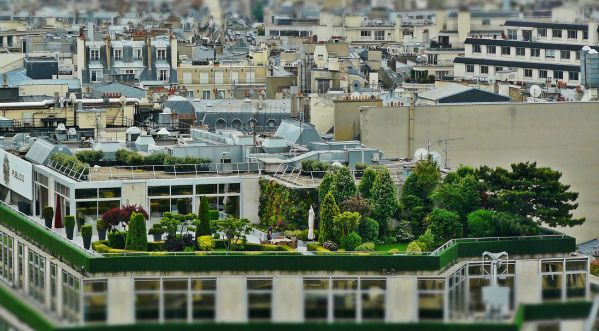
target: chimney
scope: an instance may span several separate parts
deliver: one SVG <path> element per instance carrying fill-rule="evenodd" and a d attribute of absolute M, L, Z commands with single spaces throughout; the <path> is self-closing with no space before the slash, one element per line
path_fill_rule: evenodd
<path fill-rule="evenodd" d="M 111 68 L 111 39 L 109 34 L 106 39 L 105 48 L 106 46 L 106 57 L 107 69 L 110 70 Z"/>
<path fill-rule="evenodd" d="M 88 37 L 87 39 L 92 42 L 94 41 L 94 26 L 93 21 L 89 21 L 88 24 L 87 31 Z"/>
<path fill-rule="evenodd" d="M 152 54 L 151 37 L 149 36 L 146 37 L 147 55 L 147 66 L 148 70 L 151 70 L 152 66 Z"/>

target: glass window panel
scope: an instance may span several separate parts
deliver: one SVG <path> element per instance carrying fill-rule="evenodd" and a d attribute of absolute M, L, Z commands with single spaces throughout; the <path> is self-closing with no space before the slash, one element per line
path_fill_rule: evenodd
<path fill-rule="evenodd" d="M 158 280 L 135 280 L 135 290 L 138 291 L 158 291 L 160 288 L 160 281 Z"/>
<path fill-rule="evenodd" d="M 569 271 L 586 271 L 587 269 L 587 260 L 566 260 L 566 270 Z"/>
<path fill-rule="evenodd" d="M 163 279 L 163 290 L 166 291 L 187 291 L 188 289 L 188 280 L 186 279 Z"/>
<path fill-rule="evenodd" d="M 329 288 L 329 281 L 328 277 L 323 279 L 304 279 L 303 283 L 304 285 L 304 289 L 307 290 L 328 290 Z"/>
<path fill-rule="evenodd" d="M 76 203 L 77 218 L 81 217 L 87 220 L 96 220 L 98 217 L 97 201 L 86 201 L 82 202 L 80 201 Z"/>
<path fill-rule="evenodd" d="M 159 316 L 159 293 L 155 293 L 151 294 L 137 294 L 135 302 L 135 314 L 136 320 L 158 320 Z"/>
<path fill-rule="evenodd" d="M 216 290 L 216 279 L 191 279 L 191 291 L 208 290 Z"/>
<path fill-rule="evenodd" d="M 215 316 L 215 295 L 211 293 L 192 293 L 192 318 L 195 320 L 214 320 Z"/>
<path fill-rule="evenodd" d="M 151 217 L 154 218 L 161 218 L 163 214 L 163 213 L 172 211 L 171 210 L 170 199 L 166 198 L 168 199 L 151 199 L 150 202 L 150 209 Z"/>
<path fill-rule="evenodd" d="M 307 321 L 327 321 L 328 301 L 328 293 L 326 292 L 318 293 L 310 292 L 305 293 L 304 308 L 304 316 Z"/>
<path fill-rule="evenodd" d="M 419 303 L 418 314 L 420 320 L 443 320 L 443 293 L 419 293 Z"/>
<path fill-rule="evenodd" d="M 85 281 L 83 285 L 83 289 L 84 293 L 88 294 L 91 293 L 103 293 L 107 292 L 107 281 Z"/>
<path fill-rule="evenodd" d="M 340 290 L 353 290 L 357 289 L 357 279 L 333 279 L 333 289 Z"/>
<path fill-rule="evenodd" d="M 361 296 L 362 302 L 362 316 L 363 320 L 384 320 L 385 316 L 385 295 L 383 290 L 376 291 L 372 290 L 365 293 L 363 292 Z"/>
<path fill-rule="evenodd" d="M 375 289 L 386 289 L 386 280 L 384 279 L 361 279 L 361 288 L 362 290 Z"/>
<path fill-rule="evenodd" d="M 170 194 L 169 186 L 151 186 L 153 187 L 148 187 L 148 195 L 151 196 L 169 196 Z"/>
<path fill-rule="evenodd" d="M 225 184 L 225 193 L 240 193 L 240 184 L 238 183 L 233 183 L 229 184 Z"/>
<path fill-rule="evenodd" d="M 196 185 L 196 194 L 217 194 L 217 185 L 215 184 L 208 184 L 204 185 Z"/>
<path fill-rule="evenodd" d="M 95 188 L 91 189 L 76 189 L 75 194 L 76 199 L 97 199 L 97 189 Z"/>
<path fill-rule="evenodd" d="M 418 279 L 418 289 L 421 290 L 444 290 L 445 279 Z"/>
<path fill-rule="evenodd" d="M 552 272 L 562 272 L 563 270 L 563 261 L 559 260 L 560 261 L 543 261 L 541 264 L 541 272 L 545 273 Z"/>
<path fill-rule="evenodd" d="M 579 274 L 568 274 L 564 277 L 566 277 L 566 294 L 567 298 L 586 298 L 586 274 L 581 273 Z"/>
<path fill-rule="evenodd" d="M 470 300 L 470 311 L 480 312 L 485 311 L 485 305 L 483 301 L 482 294 L 482 288 L 490 285 L 490 280 L 482 278 L 470 278 L 468 281 L 469 286 Z"/>
<path fill-rule="evenodd" d="M 250 290 L 272 290 L 272 279 L 248 279 L 247 282 L 247 289 Z"/>
<path fill-rule="evenodd" d="M 187 302 L 188 298 L 187 293 L 164 293 L 164 319 L 172 321 L 173 320 L 187 320 Z"/>
<path fill-rule="evenodd" d="M 121 207 L 120 206 L 120 200 L 114 200 L 112 201 L 98 201 L 98 218 L 101 218 L 102 214 L 113 208 Z"/>
<path fill-rule="evenodd" d="M 248 293 L 248 316 L 250 320 L 269 320 L 271 316 L 271 293 Z"/>
<path fill-rule="evenodd" d="M 102 294 L 100 295 L 96 294 L 94 295 L 85 296 L 83 304 L 84 308 L 84 320 L 87 322 L 105 322 L 107 319 L 107 294 Z"/>
<path fill-rule="evenodd" d="M 542 275 L 542 300 L 560 300 L 562 296 L 562 275 Z"/>
<path fill-rule="evenodd" d="M 337 293 L 333 295 L 333 316 L 335 321 L 344 320 L 355 320 L 357 316 L 356 309 L 356 293 Z"/>
<path fill-rule="evenodd" d="M 193 186 L 191 185 L 181 185 L 177 186 L 172 186 L 171 189 L 171 194 L 174 195 L 193 195 Z"/>
<path fill-rule="evenodd" d="M 99 191 L 99 198 L 117 198 L 121 197 L 121 189 L 120 187 L 117 187 L 113 188 L 100 188 Z"/>

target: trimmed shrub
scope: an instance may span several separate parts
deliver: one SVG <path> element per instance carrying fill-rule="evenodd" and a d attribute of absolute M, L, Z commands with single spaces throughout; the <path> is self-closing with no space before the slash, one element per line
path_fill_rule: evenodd
<path fill-rule="evenodd" d="M 428 229 L 416 240 L 419 242 L 420 246 L 422 249 L 422 251 L 429 252 L 427 251 L 432 251 L 437 247 L 436 244 L 435 239 L 430 229 Z"/>
<path fill-rule="evenodd" d="M 367 242 L 372 242 L 378 239 L 379 231 L 379 223 L 371 218 L 362 219 L 358 228 L 359 233 L 363 240 Z"/>
<path fill-rule="evenodd" d="M 110 248 L 119 249 L 124 249 L 127 235 L 127 231 L 112 231 L 107 234 L 108 241 L 108 245 Z"/>
<path fill-rule="evenodd" d="M 360 245 L 355 248 L 355 251 L 374 251 L 375 249 L 375 244 L 372 242 L 367 242 Z"/>
<path fill-rule="evenodd" d="M 202 197 L 201 199 L 199 211 L 198 215 L 199 219 L 199 222 L 196 227 L 196 238 L 203 236 L 209 236 L 212 232 L 210 226 L 210 212 L 208 200 L 206 197 Z"/>
<path fill-rule="evenodd" d="M 183 215 L 187 215 L 190 211 L 190 200 L 187 198 L 179 198 L 181 199 L 177 199 L 176 204 L 177 210 L 179 214 Z"/>
<path fill-rule="evenodd" d="M 147 250 L 150 252 L 155 252 L 164 251 L 164 241 L 156 241 L 152 242 L 148 242 L 147 245 Z"/>
<path fill-rule="evenodd" d="M 107 229 L 106 224 L 103 219 L 99 219 L 97 220 L 96 221 L 96 230 L 99 232 Z"/>
<path fill-rule="evenodd" d="M 81 233 L 82 237 L 86 238 L 91 238 L 92 236 L 92 227 L 90 224 L 86 224 L 81 227 Z"/>
<path fill-rule="evenodd" d="M 217 210 L 210 210 L 209 213 L 209 220 L 219 220 L 220 216 L 219 211 Z"/>
<path fill-rule="evenodd" d="M 422 243 L 420 241 L 416 240 L 409 243 L 406 249 L 406 253 L 412 255 L 418 255 L 427 249 L 423 249 Z"/>
<path fill-rule="evenodd" d="M 323 243 L 322 246 L 323 247 L 330 251 L 337 251 L 339 247 L 338 246 L 337 244 L 331 241 L 327 241 Z"/>
<path fill-rule="evenodd" d="M 331 251 L 327 249 L 320 245 L 319 243 L 314 242 L 312 243 L 308 243 L 306 246 L 308 251 L 321 252 L 329 252 Z"/>
<path fill-rule="evenodd" d="M 339 234 L 335 226 L 334 219 L 340 212 L 333 195 L 330 191 L 326 196 L 321 206 L 320 214 L 319 237 L 319 242 L 333 241 L 338 240 Z"/>
<path fill-rule="evenodd" d="M 406 242 L 410 241 L 414 239 L 412 232 L 411 226 L 409 222 L 405 220 L 403 220 L 399 222 L 398 227 L 392 230 L 392 235 L 397 241 Z"/>
<path fill-rule="evenodd" d="M 204 251 L 210 251 L 214 250 L 215 246 L 215 243 L 213 238 L 209 235 L 203 235 L 205 236 L 200 236 L 197 240 L 199 250 Z"/>
<path fill-rule="evenodd" d="M 131 217 L 128 229 L 128 234 L 126 240 L 126 248 L 130 250 L 143 251 L 147 251 L 147 242 L 146 221 L 143 215 L 134 212 Z"/>
<path fill-rule="evenodd" d="M 84 150 L 77 152 L 75 155 L 78 160 L 84 163 L 93 164 L 99 162 L 104 156 L 104 152 L 100 150 L 99 151 L 89 150 Z"/>
<path fill-rule="evenodd" d="M 42 212 L 42 217 L 45 219 L 49 219 L 51 220 L 54 216 L 54 211 L 53 207 L 49 206 L 45 206 L 47 207 L 43 207 Z"/>
<path fill-rule="evenodd" d="M 347 251 L 351 251 L 355 250 L 355 248 L 362 244 L 362 238 L 355 232 L 351 232 L 345 236 L 341 237 L 341 247 Z"/>

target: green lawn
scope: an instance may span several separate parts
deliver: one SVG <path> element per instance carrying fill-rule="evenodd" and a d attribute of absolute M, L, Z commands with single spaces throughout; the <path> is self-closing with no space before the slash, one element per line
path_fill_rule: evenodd
<path fill-rule="evenodd" d="M 408 243 L 405 243 L 399 242 L 397 243 L 386 244 L 376 245 L 375 247 L 375 251 L 388 251 L 392 249 L 397 249 L 401 252 L 403 252 L 406 250 Z"/>

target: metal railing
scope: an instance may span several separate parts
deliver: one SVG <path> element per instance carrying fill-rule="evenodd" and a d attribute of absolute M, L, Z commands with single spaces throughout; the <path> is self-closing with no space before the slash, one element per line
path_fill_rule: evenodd
<path fill-rule="evenodd" d="M 299 185 L 298 179 L 302 176 L 308 177 L 311 181 L 312 185 L 317 185 L 315 178 L 322 179 L 327 171 L 306 171 L 300 168 L 297 168 L 290 165 L 281 163 L 273 175 L 273 177 L 294 184 Z M 393 179 L 397 185 L 400 183 L 400 176 L 398 173 L 396 168 L 387 168 L 389 171 Z M 355 174 L 362 174 L 363 170 L 350 169 L 350 172 L 355 182 L 359 176 Z"/>
<path fill-rule="evenodd" d="M 87 181 L 89 178 L 90 168 L 82 166 L 81 164 L 72 164 L 69 168 L 68 164 L 64 164 L 51 160 L 50 160 L 47 166 L 52 169 L 66 176 L 79 181 Z"/>
<path fill-rule="evenodd" d="M 239 175 L 245 173 L 256 173 L 261 174 L 264 169 L 262 163 L 252 162 L 246 162 L 242 163 L 214 163 L 192 164 L 160 165 L 119 166 L 95 168 L 91 168 L 87 177 L 88 181 L 107 179 L 158 179 L 162 174 L 177 177 L 193 175 L 197 176 L 206 174 L 225 175 Z"/>

